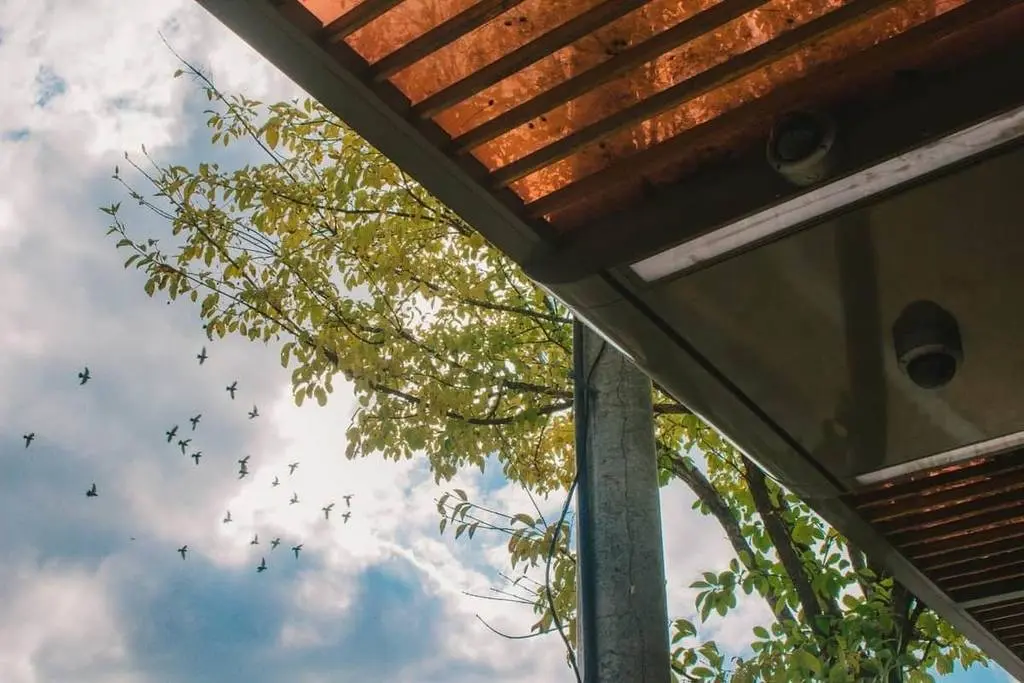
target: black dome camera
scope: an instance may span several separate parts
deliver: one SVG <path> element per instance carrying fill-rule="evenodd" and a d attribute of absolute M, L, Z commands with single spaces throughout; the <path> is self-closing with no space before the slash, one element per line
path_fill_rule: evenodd
<path fill-rule="evenodd" d="M 951 313 L 934 302 L 920 299 L 906 306 L 895 321 L 892 329 L 894 348 L 899 365 L 906 375 L 919 387 L 926 389 L 942 388 L 952 380 L 963 360 L 962 342 L 957 321 Z"/>

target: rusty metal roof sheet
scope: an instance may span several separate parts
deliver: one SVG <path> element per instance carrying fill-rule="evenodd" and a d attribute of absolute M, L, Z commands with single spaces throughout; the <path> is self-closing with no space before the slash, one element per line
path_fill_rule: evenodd
<path fill-rule="evenodd" d="M 910 475 L 851 494 L 849 501 L 890 543 L 907 557 L 955 603 L 963 607 L 1016 655 L 1024 657 L 1024 450 L 1016 450 L 996 456 L 979 458 Z"/>
<path fill-rule="evenodd" d="M 788 84 L 829 73 L 831 69 L 907 33 L 914 33 L 917 48 L 952 34 L 1017 2 L 1010 0 L 281 0 L 276 3 L 285 15 L 295 19 L 299 4 L 315 21 L 296 21 L 329 51 L 342 44 L 356 54 L 362 77 L 369 83 L 391 83 L 407 98 L 407 117 L 436 123 L 450 139 L 445 150 L 455 157 L 471 156 L 484 166 L 492 189 L 511 188 L 529 214 L 563 228 L 572 227 L 601 212 L 603 199 L 637 198 L 645 184 L 672 181 L 686 170 L 685 157 L 701 151 L 675 142 L 724 114 L 754 102 Z"/>

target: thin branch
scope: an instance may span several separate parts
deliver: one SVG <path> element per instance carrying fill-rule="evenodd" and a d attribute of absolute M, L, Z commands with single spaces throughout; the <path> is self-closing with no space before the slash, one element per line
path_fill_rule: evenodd
<path fill-rule="evenodd" d="M 523 640 L 533 638 L 550 633 L 556 629 L 550 629 L 517 636 L 506 634 L 492 627 L 478 614 L 475 614 L 476 618 L 490 631 L 497 635 L 510 640 Z"/>

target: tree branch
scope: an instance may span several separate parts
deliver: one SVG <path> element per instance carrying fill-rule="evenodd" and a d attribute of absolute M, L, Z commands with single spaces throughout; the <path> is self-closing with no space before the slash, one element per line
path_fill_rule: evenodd
<path fill-rule="evenodd" d="M 763 472 L 754 463 L 745 462 L 745 476 L 756 508 L 763 521 L 768 535 L 774 546 L 782 564 L 794 587 L 804 613 L 805 620 L 817 631 L 816 618 L 822 614 L 818 599 L 800 560 L 792 544 L 789 532 L 776 507 L 772 504 Z"/>
<path fill-rule="evenodd" d="M 480 426 L 502 426 L 512 424 L 523 418 L 525 413 L 520 413 L 498 417 L 469 417 L 450 409 L 444 414 L 449 418 Z M 369 386 L 373 391 L 398 398 L 410 404 L 417 405 L 422 403 L 420 398 L 406 392 L 375 382 L 370 382 Z M 549 415 L 572 407 L 572 400 L 567 400 L 550 404 L 537 408 L 535 414 L 539 416 Z"/>
<path fill-rule="evenodd" d="M 669 457 L 670 468 L 674 475 L 684 481 L 720 524 L 740 562 L 750 571 L 754 571 L 758 568 L 753 563 L 754 553 L 743 533 L 738 520 L 725 501 L 702 472 L 682 457 L 661 444 L 661 447 Z M 773 592 L 769 591 L 763 596 L 775 617 L 781 621 L 795 621 L 794 616 L 787 606 Z"/>

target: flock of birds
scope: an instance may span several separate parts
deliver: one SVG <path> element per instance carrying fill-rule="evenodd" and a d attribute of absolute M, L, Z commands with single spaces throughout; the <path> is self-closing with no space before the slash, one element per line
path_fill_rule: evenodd
<path fill-rule="evenodd" d="M 188 455 L 198 466 L 203 455 L 202 450 L 189 451 L 192 438 L 178 438 L 179 425 L 175 424 L 165 432 L 167 444 L 175 443 L 183 455 Z M 251 455 L 247 455 L 237 461 L 239 467 L 238 478 L 242 479 L 250 474 L 248 466 Z M 351 516 L 351 501 L 354 495 L 350 493 L 342 496 L 347 509 L 342 514 L 343 523 L 347 524 Z M 84 386 L 93 378 L 87 365 L 77 374 L 79 386 Z M 195 432 L 202 419 L 202 413 L 198 413 L 188 419 L 191 427 L 190 432 Z M 235 400 L 239 382 L 235 380 L 225 388 L 231 399 Z M 328 522 L 335 505 L 333 501 L 320 508 Z M 94 481 L 86 491 L 86 497 L 95 498 L 99 496 L 97 485 Z M 26 449 L 30 447 L 37 435 L 34 431 L 23 434 Z M 199 365 L 203 365 L 208 358 L 206 346 L 196 355 Z M 176 550 L 184 561 L 189 553 L 189 547 L 186 543 Z M 297 561 L 303 546 L 302 542 L 290 547 Z M 262 557 L 256 569 L 258 574 L 267 570 L 266 558 Z M 251 421 L 260 415 L 255 403 L 247 415 Z M 271 551 L 275 550 L 281 543 L 281 537 L 276 537 L 270 541 Z M 300 463 L 294 462 L 288 464 L 289 476 L 294 474 Z M 297 492 L 293 492 L 288 505 L 294 505 L 300 502 Z M 230 510 L 227 510 L 222 522 L 227 525 L 233 521 Z M 255 533 L 249 544 L 253 546 L 259 545 L 259 534 Z M 281 485 L 280 477 L 276 475 L 270 485 L 275 488 Z"/>

